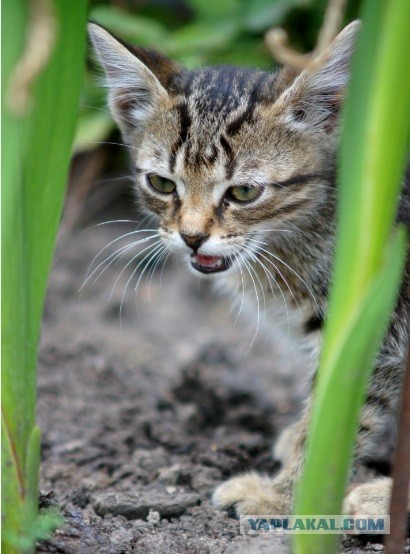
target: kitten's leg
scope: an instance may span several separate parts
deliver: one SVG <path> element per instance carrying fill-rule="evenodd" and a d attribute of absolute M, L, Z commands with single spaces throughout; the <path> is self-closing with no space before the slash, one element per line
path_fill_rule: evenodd
<path fill-rule="evenodd" d="M 345 498 L 343 506 L 343 513 L 351 515 L 365 515 L 369 516 L 386 515 L 389 513 L 390 500 L 392 485 L 392 479 L 388 477 L 382 477 L 356 486 L 349 492 Z M 410 489 L 409 489 L 407 508 L 410 514 Z"/>
<path fill-rule="evenodd" d="M 383 477 L 355 486 L 347 495 L 344 500 L 343 507 L 343 512 L 352 516 L 365 514 L 371 516 L 388 514 L 392 482 L 391 478 L 387 477 Z"/>
<path fill-rule="evenodd" d="M 380 364 L 374 371 L 369 387 L 366 401 L 361 413 L 359 430 L 357 439 L 355 461 L 367 461 L 372 460 L 380 447 L 380 440 L 386 439 L 386 430 L 395 433 L 395 414 L 397 413 L 400 396 L 402 376 L 402 371 L 400 367 L 384 364 Z M 352 515 L 384 515 L 389 513 L 389 508 L 392 484 L 392 479 L 388 477 L 382 477 L 352 487 L 344 499 L 343 512 Z M 410 513 L 410 489 L 409 491 L 408 509 Z"/>
<path fill-rule="evenodd" d="M 297 424 L 292 427 L 294 433 L 283 469 L 273 478 L 262 476 L 255 473 L 250 473 L 232 478 L 218 487 L 213 496 L 213 502 L 218 509 L 234 510 L 236 514 L 267 514 L 278 515 L 292 513 L 295 486 L 301 474 L 309 420 L 309 408 Z M 369 388 L 367 400 L 361 412 L 359 429 L 353 463 L 353 473 L 360 462 L 371 458 L 377 450 L 380 441 L 389 426 L 397 408 L 400 389 L 401 373 L 400 368 L 384 367 L 376 368 Z M 378 488 L 373 484 L 370 490 L 378 496 L 373 507 L 369 505 L 369 497 L 364 487 L 362 496 L 359 489 L 351 499 L 349 506 L 354 506 L 356 513 L 367 513 L 361 509 L 377 510 L 388 503 L 389 488 L 384 479 Z M 359 487 L 371 486 L 367 483 Z"/>

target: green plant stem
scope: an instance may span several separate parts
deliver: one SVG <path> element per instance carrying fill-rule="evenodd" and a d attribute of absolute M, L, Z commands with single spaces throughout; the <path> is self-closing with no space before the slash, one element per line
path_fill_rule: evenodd
<path fill-rule="evenodd" d="M 400 281 L 406 246 L 405 232 L 399 233 L 391 247 L 391 233 L 405 160 L 407 139 L 410 126 L 410 81 L 402 73 L 408 63 L 410 16 L 410 3 L 406 0 L 366 0 L 363 17 L 363 26 L 353 64 L 353 73 L 346 106 L 340 162 L 340 215 L 333 285 L 318 377 L 304 472 L 298 488 L 295 510 L 296 514 L 339 514 L 346 485 L 360 410 L 374 359 L 386 329 Z M 294 546 L 296 554 L 329 554 L 336 550 L 335 535 L 301 535 L 295 537 Z"/>
<path fill-rule="evenodd" d="M 36 395 L 36 358 L 43 304 L 50 264 L 64 196 L 65 182 L 69 163 L 83 68 L 87 6 L 87 1 L 44 0 L 28 3 L 23 0 L 3 3 L 2 27 L 3 31 L 3 110 L 2 225 L 2 258 L 5 271 L 2 286 L 2 467 L 3 471 L 2 502 L 3 532 L 1 542 L 6 553 L 32 552 L 37 535 L 36 522 L 38 514 L 38 479 L 40 435 L 35 423 Z M 18 62 L 31 54 L 26 73 L 33 69 L 45 51 L 48 56 L 33 74 L 28 91 L 29 102 L 18 109 L 12 101 L 25 85 L 12 79 Z M 30 36 L 36 36 L 36 44 L 26 44 Z M 16 90 L 10 88 L 13 82 Z"/>

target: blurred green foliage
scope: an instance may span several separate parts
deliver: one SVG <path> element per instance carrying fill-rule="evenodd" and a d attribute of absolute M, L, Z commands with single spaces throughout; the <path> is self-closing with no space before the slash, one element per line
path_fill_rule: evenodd
<path fill-rule="evenodd" d="M 87 2 L 80 2 L 70 5 L 64 0 L 56 0 L 42 4 L 42 10 L 25 0 L 3 1 L 2 100 L 2 213 L 2 261 L 7 270 L 2 281 L 2 442 L 2 552 L 9 554 L 34 553 L 36 540 L 45 536 L 63 520 L 54 512 L 38 513 L 39 497 L 40 430 L 36 424 L 36 375 L 37 353 L 46 287 L 63 201 L 82 78 L 87 16 Z M 26 80 L 17 77 L 23 62 Z M 27 79 L 27 68 L 30 64 L 30 72 Z M 43 58 L 39 61 L 39 47 Z"/>
<path fill-rule="evenodd" d="M 115 0 L 109 1 L 93 0 L 89 16 L 123 39 L 142 46 L 156 49 L 190 68 L 216 64 L 231 64 L 271 69 L 276 66 L 264 41 L 264 33 L 272 27 L 281 26 L 288 31 L 293 47 L 302 51 L 309 51 L 314 47 L 318 31 L 322 23 L 327 0 L 134 0 Z M 78 124 L 75 146 L 76 152 L 94 148 L 96 142 L 107 140 L 114 127 L 110 116 L 106 110 L 105 94 L 96 75 L 101 73 L 90 59 L 85 78 L 82 101 L 82 109 Z M 350 19 L 356 15 L 358 0 L 350 0 L 347 17 Z"/>

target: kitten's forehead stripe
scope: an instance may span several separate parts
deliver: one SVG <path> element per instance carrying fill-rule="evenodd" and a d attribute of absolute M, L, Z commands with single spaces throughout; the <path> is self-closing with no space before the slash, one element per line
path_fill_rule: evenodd
<path fill-rule="evenodd" d="M 226 131 L 228 136 L 233 136 L 237 134 L 241 128 L 244 123 L 252 123 L 254 115 L 255 109 L 262 96 L 261 93 L 263 83 L 267 80 L 266 74 L 260 74 L 251 90 L 249 95 L 248 104 L 244 112 L 243 112 L 230 123 L 229 124 Z"/>
<path fill-rule="evenodd" d="M 192 123 L 190 114 L 189 113 L 188 105 L 185 103 L 183 103 L 176 107 L 179 114 L 180 122 L 180 132 L 179 141 L 182 145 L 187 139 L 191 123 Z"/>
<path fill-rule="evenodd" d="M 189 131 L 192 121 L 189 111 L 188 105 L 184 102 L 179 104 L 175 108 L 179 117 L 180 129 L 178 138 L 174 144 L 171 149 L 169 161 L 169 168 L 172 173 L 175 167 L 176 160 L 176 156 L 178 151 L 187 140 L 189 133 Z"/>
<path fill-rule="evenodd" d="M 227 126 L 226 132 L 228 136 L 235 136 L 239 131 L 244 123 L 251 123 L 255 109 L 256 105 L 254 104 L 249 104 L 245 111 L 242 113 L 233 121 Z"/>
<path fill-rule="evenodd" d="M 172 174 L 174 171 L 174 170 L 176 162 L 176 155 L 178 147 L 176 144 L 176 147 L 171 148 L 170 152 L 169 161 L 169 170 Z"/>
<path fill-rule="evenodd" d="M 208 113 L 212 112 L 220 118 L 241 107 L 245 107 L 258 101 L 264 102 L 270 102 L 274 100 L 277 94 L 274 85 L 278 75 L 267 72 L 228 66 L 216 66 L 186 73 L 181 82 L 182 93 L 199 107 L 206 108 Z"/>
<path fill-rule="evenodd" d="M 227 179 L 231 178 L 233 174 L 235 166 L 234 161 L 234 156 L 233 151 L 231 146 L 225 137 L 222 135 L 220 138 L 220 143 L 225 153 L 227 158 L 226 169 Z"/>
<path fill-rule="evenodd" d="M 179 150 L 184 149 L 184 165 L 196 171 L 202 165 L 209 166 L 215 163 L 221 153 L 227 158 L 226 173 L 230 179 L 234 170 L 233 146 L 229 143 L 228 138 L 237 136 L 245 123 L 253 124 L 257 105 L 273 102 L 277 95 L 275 88 L 277 75 L 267 72 L 227 66 L 218 66 L 199 70 L 182 72 L 176 77 L 175 88 L 176 110 L 179 122 L 179 135 L 170 151 L 169 164 L 170 172 L 174 171 Z"/>
<path fill-rule="evenodd" d="M 208 162 L 212 164 L 213 163 L 215 162 L 218 156 L 218 150 L 214 143 L 212 144 L 210 148 L 211 150 L 210 154 L 206 156 Z"/>

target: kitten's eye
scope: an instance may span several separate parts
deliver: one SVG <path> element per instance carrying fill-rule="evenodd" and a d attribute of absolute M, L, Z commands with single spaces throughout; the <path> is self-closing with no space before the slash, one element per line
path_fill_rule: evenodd
<path fill-rule="evenodd" d="M 176 184 L 171 180 L 161 176 L 154 174 L 148 174 L 146 177 L 148 182 L 153 189 L 163 194 L 170 194 L 176 191 Z"/>
<path fill-rule="evenodd" d="M 229 188 L 226 193 L 227 198 L 237 202 L 244 203 L 250 202 L 256 200 L 261 194 L 263 189 L 261 187 L 253 185 L 244 185 L 242 186 L 234 186 Z"/>

